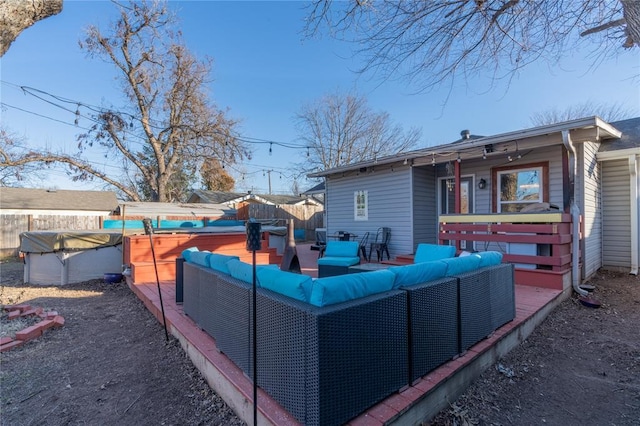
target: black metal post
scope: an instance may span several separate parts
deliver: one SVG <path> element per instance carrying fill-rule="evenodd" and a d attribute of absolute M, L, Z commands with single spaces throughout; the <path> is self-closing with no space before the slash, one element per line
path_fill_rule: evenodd
<path fill-rule="evenodd" d="M 257 284 L 256 261 L 256 251 L 261 249 L 261 224 L 258 222 L 250 221 L 246 223 L 247 242 L 246 244 L 247 250 L 252 251 L 253 279 L 252 289 L 253 295 L 253 305 L 252 303 L 253 317 L 252 325 L 253 333 L 252 345 L 253 371 L 253 416 L 254 420 L 253 424 L 257 426 Z"/>
<path fill-rule="evenodd" d="M 156 278 L 159 297 L 161 309 L 166 340 L 167 341 L 169 340 L 164 309 L 162 296 L 159 279 L 155 253 L 153 241 L 152 237 L 153 231 L 152 220 L 149 218 L 145 218 L 143 221 L 145 232 L 149 237 Z"/>

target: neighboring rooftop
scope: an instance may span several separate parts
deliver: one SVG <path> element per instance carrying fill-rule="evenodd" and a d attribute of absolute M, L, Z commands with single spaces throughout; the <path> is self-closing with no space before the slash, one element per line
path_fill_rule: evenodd
<path fill-rule="evenodd" d="M 623 150 L 625 149 L 640 148 L 640 117 L 638 117 L 609 123 L 623 134 L 619 139 L 611 139 L 607 140 L 607 143 L 601 144 L 599 152 L 606 152 Z"/>
<path fill-rule="evenodd" d="M 0 187 L 0 209 L 6 210 L 10 209 L 15 210 L 66 210 L 89 211 L 98 211 L 113 212 L 118 206 L 118 201 L 115 192 L 107 191 L 87 191 L 65 190 L 43 189 Z"/>
<path fill-rule="evenodd" d="M 251 202 L 273 205 L 278 205 L 319 204 L 317 201 L 304 196 L 266 194 L 254 194 L 250 192 L 244 193 L 200 190 L 195 190 L 187 202 L 194 203 L 204 202 L 207 203 L 217 203 L 231 205 L 236 203 Z"/>
<path fill-rule="evenodd" d="M 153 217 L 160 216 L 182 216 L 205 217 L 216 217 L 235 216 L 237 212 L 226 205 L 218 203 L 173 203 L 120 201 L 119 214 L 129 216 L 149 216 Z"/>

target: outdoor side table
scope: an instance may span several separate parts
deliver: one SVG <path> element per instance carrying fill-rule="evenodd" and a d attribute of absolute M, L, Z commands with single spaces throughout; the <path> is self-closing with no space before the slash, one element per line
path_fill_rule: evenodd
<path fill-rule="evenodd" d="M 369 272 L 384 269 L 386 269 L 394 265 L 376 263 L 365 263 L 363 264 L 355 265 L 348 268 L 348 273 L 352 273 Z"/>

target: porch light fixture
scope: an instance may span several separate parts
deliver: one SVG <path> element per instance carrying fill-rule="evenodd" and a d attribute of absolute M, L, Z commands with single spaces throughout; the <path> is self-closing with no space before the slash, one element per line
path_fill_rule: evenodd
<path fill-rule="evenodd" d="M 478 183 L 478 188 L 481 189 L 481 190 L 486 188 L 486 180 L 483 178 L 481 178 Z"/>
<path fill-rule="evenodd" d="M 447 190 L 450 192 L 452 192 L 454 188 L 454 179 L 447 179 L 446 182 Z"/>

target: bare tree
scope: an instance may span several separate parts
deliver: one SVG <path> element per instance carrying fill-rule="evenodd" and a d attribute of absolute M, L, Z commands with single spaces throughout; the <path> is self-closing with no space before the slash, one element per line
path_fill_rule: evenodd
<path fill-rule="evenodd" d="M 299 138 L 308 148 L 308 154 L 303 167 L 304 173 L 318 169 L 327 169 L 384 156 L 406 150 L 415 146 L 421 135 L 419 129 L 412 129 L 405 133 L 400 125 L 393 124 L 387 112 L 375 112 L 368 106 L 366 98 L 356 94 L 343 95 L 336 93 L 322 97 L 319 101 L 304 106 L 296 116 Z"/>
<path fill-rule="evenodd" d="M 300 196 L 302 193 L 303 192 L 301 188 L 299 180 L 297 178 L 293 178 L 291 185 L 291 194 L 295 196 Z"/>
<path fill-rule="evenodd" d="M 4 126 L 0 126 L 0 186 L 4 186 L 19 187 L 26 184 L 31 184 L 43 177 L 40 174 L 40 168 L 35 164 L 28 162 L 11 167 L 6 166 L 7 160 L 13 157 L 21 155 L 28 151 L 25 145 L 24 139 L 6 129 Z"/>
<path fill-rule="evenodd" d="M 616 121 L 632 117 L 634 113 L 626 108 L 620 103 L 608 104 L 604 102 L 589 101 L 571 106 L 564 109 L 553 108 L 543 111 L 535 113 L 529 118 L 534 126 L 540 126 L 592 116 L 597 116 L 608 122 Z"/>
<path fill-rule="evenodd" d="M 117 110 L 104 108 L 92 110 L 91 118 L 94 123 L 87 132 L 78 136 L 79 152 L 75 155 L 59 154 L 48 151 L 34 152 L 20 158 L 9 157 L 8 165 L 24 162 L 64 163 L 70 168 L 73 179 L 79 180 L 98 178 L 113 186 L 125 196 L 133 200 L 172 201 L 185 192 L 185 186 L 197 183 L 196 175 L 207 164 L 215 161 L 225 164 L 233 164 L 250 155 L 243 143 L 235 136 L 236 121 L 232 120 L 208 100 L 206 89 L 211 68 L 211 60 L 198 61 L 182 43 L 180 32 L 175 29 L 177 21 L 164 2 L 152 2 L 142 1 L 118 6 L 120 15 L 107 34 L 94 26 L 88 27 L 86 39 L 79 44 L 92 56 L 103 59 L 116 67 L 126 101 L 124 107 Z M 100 170 L 87 160 L 87 153 L 100 151 L 114 165 L 122 165 L 122 173 L 114 175 Z"/>
<path fill-rule="evenodd" d="M 468 77 L 490 70 L 494 78 L 511 75 L 526 65 L 543 57 L 552 62 L 559 60 L 562 55 L 576 46 L 581 36 L 598 43 L 595 51 L 603 55 L 616 54 L 619 46 L 636 49 L 640 46 L 640 0 L 433 0 L 395 0 L 334 2 L 330 0 L 315 0 L 311 3 L 305 31 L 310 36 L 319 33 L 322 27 L 328 26 L 333 36 L 358 43 L 357 53 L 363 56 L 365 61 L 361 71 L 378 71 L 385 77 L 402 76 L 423 90 L 460 76 Z M 610 49 L 612 42 L 616 48 Z"/>

